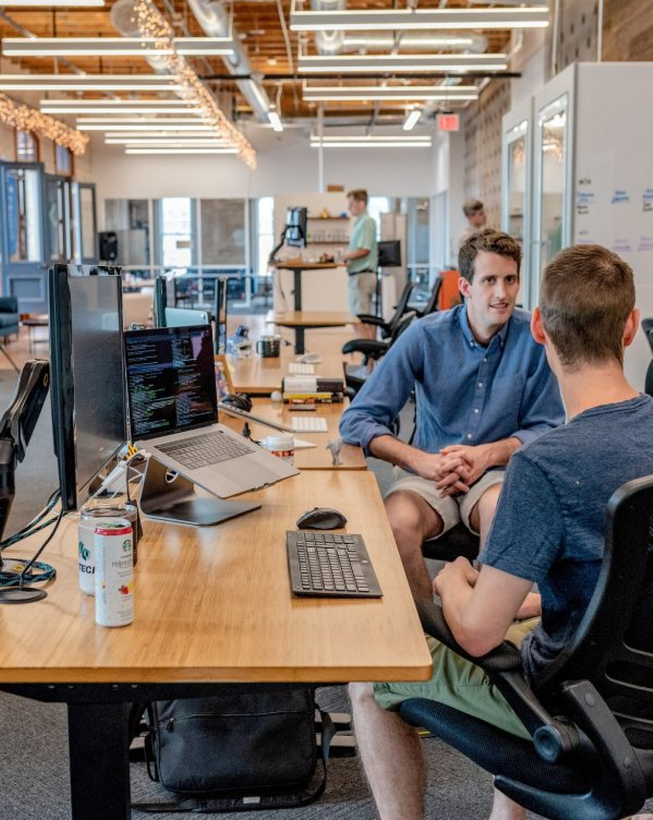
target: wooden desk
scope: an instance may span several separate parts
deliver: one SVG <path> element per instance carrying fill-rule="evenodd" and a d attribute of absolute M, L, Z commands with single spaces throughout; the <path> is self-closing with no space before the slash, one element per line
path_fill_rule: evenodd
<path fill-rule="evenodd" d="M 129 766 L 127 750 L 127 714 L 130 701 L 206 696 L 218 682 L 344 682 L 352 680 L 427 680 L 431 662 L 374 476 L 370 473 L 315 471 L 291 478 L 257 494 L 265 506 L 247 515 L 210 528 L 192 528 L 145 521 L 136 572 L 135 623 L 122 629 L 103 629 L 94 623 L 94 600 L 78 590 L 76 520 L 66 520 L 41 559 L 57 567 L 58 577 L 45 600 L 31 605 L 0 607 L 0 688 L 22 696 L 68 704 L 73 820 L 126 820 L 130 817 Z M 315 505 L 333 506 L 349 517 L 348 531 L 362 533 L 385 597 L 377 600 L 302 599 L 291 596 L 287 569 L 284 530 L 294 529 L 297 516 Z M 30 543 L 8 551 L 14 555 L 30 555 Z M 32 540 L 31 549 L 44 538 L 41 533 Z"/>
<path fill-rule="evenodd" d="M 305 262 L 301 260 L 287 260 L 285 261 L 273 261 L 269 263 L 272 267 L 282 270 L 288 270 L 293 272 L 294 276 L 293 290 L 294 294 L 294 307 L 295 311 L 302 311 L 302 271 L 334 270 L 340 266 L 335 263 L 315 263 Z"/>
<path fill-rule="evenodd" d="M 336 311 L 325 312 L 296 310 L 285 312 L 277 312 L 271 311 L 266 314 L 266 322 L 283 327 L 293 328 L 295 332 L 295 354 L 301 354 L 305 352 L 304 338 L 305 330 L 311 328 L 324 328 L 341 327 L 354 324 L 359 321 L 356 317 L 348 312 Z"/>
<path fill-rule="evenodd" d="M 340 455 L 341 465 L 333 466 L 331 452 L 326 449 L 327 442 L 339 438 L 338 426 L 343 412 L 350 405 L 347 400 L 341 404 L 321 405 L 313 412 L 289 411 L 289 405 L 260 398 L 253 400 L 252 414 L 286 425 L 291 426 L 293 417 L 308 415 L 315 417 L 323 417 L 327 420 L 328 431 L 324 433 L 297 433 L 295 437 L 316 444 L 315 448 L 295 449 L 294 465 L 301 470 L 367 470 L 367 464 L 362 448 L 344 443 Z M 220 411 L 220 422 L 241 433 L 245 420 L 228 416 L 225 412 Z M 275 435 L 275 430 L 250 422 L 253 439 L 259 440 L 269 435 Z"/>
<path fill-rule="evenodd" d="M 257 355 L 237 359 L 227 357 L 231 380 L 236 391 L 249 393 L 253 395 L 269 395 L 273 392 L 281 390 L 282 380 L 288 373 L 288 365 L 297 359 L 290 346 L 282 345 L 281 356 L 277 358 L 263 358 Z M 350 331 L 314 330 L 310 332 L 309 349 L 321 355 L 321 363 L 315 365 L 316 373 L 325 378 L 343 378 L 342 360 L 349 358 L 340 352 L 344 343 L 354 337 Z"/>

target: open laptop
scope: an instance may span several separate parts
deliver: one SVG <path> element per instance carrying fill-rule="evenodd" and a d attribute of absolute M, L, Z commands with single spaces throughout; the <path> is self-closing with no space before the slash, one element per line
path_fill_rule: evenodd
<path fill-rule="evenodd" d="M 286 461 L 271 455 L 257 445 L 218 423 L 216 383 L 212 335 L 210 325 L 200 326 L 172 327 L 127 331 L 125 335 L 125 356 L 132 439 L 136 446 L 144 449 L 167 467 L 221 498 L 260 488 L 297 474 L 298 470 Z"/>

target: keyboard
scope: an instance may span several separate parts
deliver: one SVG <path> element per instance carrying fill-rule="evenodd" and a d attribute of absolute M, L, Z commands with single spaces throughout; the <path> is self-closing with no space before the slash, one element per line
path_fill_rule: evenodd
<path fill-rule="evenodd" d="M 221 432 L 212 432 L 157 445 L 159 450 L 177 461 L 189 469 L 195 469 L 216 464 L 246 455 L 255 452 L 255 448 L 238 439 Z"/>
<path fill-rule="evenodd" d="M 294 416 L 292 419 L 292 428 L 294 432 L 305 433 L 309 433 L 328 432 L 328 430 L 326 418 L 318 416 Z"/>
<path fill-rule="evenodd" d="M 291 362 L 288 366 L 288 373 L 291 375 L 315 375 L 315 366 L 312 364 L 308 364 L 295 362 Z"/>
<path fill-rule="evenodd" d="M 383 597 L 361 535 L 355 534 L 338 534 L 321 531 L 286 531 L 286 543 L 292 591 L 297 595 L 336 597 Z"/>

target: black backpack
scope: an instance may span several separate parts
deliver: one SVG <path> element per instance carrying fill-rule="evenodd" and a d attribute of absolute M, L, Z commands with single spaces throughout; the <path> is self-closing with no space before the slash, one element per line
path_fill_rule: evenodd
<path fill-rule="evenodd" d="M 145 753 L 150 777 L 184 798 L 179 802 L 134 804 L 134 808 L 146 811 L 230 811 L 297 807 L 317 799 L 325 789 L 329 746 L 335 730 L 329 716 L 319 710 L 322 754 L 321 772 L 317 775 L 318 748 L 316 742 L 316 709 L 314 688 L 306 684 L 235 690 L 232 686 L 225 693 L 209 697 L 154 702 L 147 707 L 148 731 L 145 738 Z"/>

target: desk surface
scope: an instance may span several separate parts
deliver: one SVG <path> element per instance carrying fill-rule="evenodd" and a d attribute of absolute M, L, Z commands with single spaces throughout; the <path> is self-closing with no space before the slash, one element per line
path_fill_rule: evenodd
<path fill-rule="evenodd" d="M 253 400 L 252 414 L 291 426 L 293 417 L 299 416 L 322 417 L 326 419 L 328 431 L 324 433 L 309 433 L 297 432 L 295 437 L 315 444 L 317 447 L 296 449 L 294 459 L 295 466 L 302 470 L 366 470 L 368 466 L 361 447 L 343 444 L 340 454 L 341 465 L 334 468 L 330 451 L 326 449 L 327 442 L 339 438 L 338 426 L 343 412 L 348 406 L 348 400 L 341 404 L 319 405 L 316 411 L 290 411 L 289 405 L 260 398 Z M 219 421 L 237 432 L 242 432 L 244 420 L 231 417 L 221 411 Z M 269 435 L 276 435 L 274 430 L 255 423 L 250 423 L 253 439 L 258 440 Z"/>
<path fill-rule="evenodd" d="M 293 270 L 328 270 L 343 266 L 342 264 L 332 263 L 309 262 L 295 259 L 295 260 L 290 259 L 288 260 L 281 260 L 268 262 L 270 266 L 280 269 Z"/>
<path fill-rule="evenodd" d="M 316 471 L 299 475 L 256 494 L 264 505 L 261 509 L 215 527 L 194 528 L 144 521 L 145 536 L 140 543 L 135 589 L 135 622 L 126 628 L 104 629 L 94 623 L 94 599 L 79 591 L 77 579 L 77 520 L 66 519 L 41 559 L 56 565 L 58 577 L 45 600 L 28 605 L 0 607 L 0 682 L 144 682 L 281 681 L 420 680 L 429 677 L 431 662 L 374 477 L 371 473 Z M 294 599 L 289 588 L 284 533 L 301 513 L 317 504 L 338 508 L 349 518 L 348 531 L 362 533 L 384 594 L 382 600 Z M 29 555 L 26 545 L 9 550 L 9 555 Z M 41 543 L 42 533 L 30 545 Z"/>
<path fill-rule="evenodd" d="M 357 317 L 346 311 L 308 311 L 296 310 L 298 311 L 275 312 L 270 310 L 266 316 L 266 322 L 274 323 L 281 326 L 292 327 L 331 327 L 344 326 L 357 323 L 359 321 Z"/>
<path fill-rule="evenodd" d="M 296 361 L 297 357 L 290 346 L 282 345 L 281 356 L 276 358 L 263 358 L 257 355 L 252 355 L 247 358 L 239 358 L 227 357 L 232 382 L 235 390 L 260 395 L 268 395 L 273 392 L 280 390 L 283 377 L 287 375 L 289 363 Z M 353 333 L 349 331 L 316 330 L 307 332 L 307 348 L 321 356 L 322 362 L 315 365 L 316 374 L 324 378 L 342 378 L 343 374 L 342 362 L 346 359 L 353 363 L 353 358 L 342 354 L 342 345 L 353 337 Z"/>

